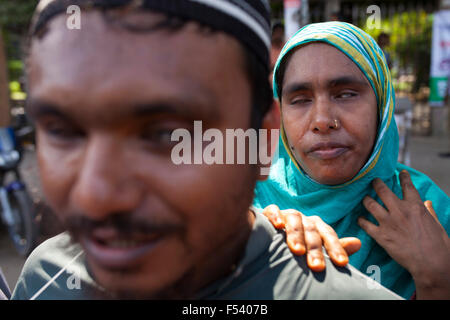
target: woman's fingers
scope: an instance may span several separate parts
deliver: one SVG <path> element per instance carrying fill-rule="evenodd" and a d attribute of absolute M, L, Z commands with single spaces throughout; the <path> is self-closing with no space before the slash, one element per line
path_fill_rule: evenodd
<path fill-rule="evenodd" d="M 306 217 L 303 221 L 304 232 L 305 234 L 305 238 L 307 257 L 307 263 L 310 269 L 315 272 L 319 272 L 325 270 L 325 260 L 324 256 L 322 252 L 322 239 L 314 221 Z"/>
<path fill-rule="evenodd" d="M 288 246 L 293 253 L 298 255 L 302 255 L 306 253 L 308 266 L 312 271 L 317 272 L 323 271 L 325 268 L 325 259 L 322 250 L 323 240 L 315 221 L 316 219 L 304 216 L 296 210 L 291 209 L 281 211 L 285 221 L 285 227 Z M 326 239 L 329 243 L 333 241 Z M 341 244 L 337 241 L 340 248 Z"/>
<path fill-rule="evenodd" d="M 374 217 L 379 223 L 383 221 L 385 217 L 389 214 L 387 210 L 377 202 L 369 196 L 365 196 L 362 202 L 364 206 Z"/>
<path fill-rule="evenodd" d="M 379 227 L 365 219 L 366 218 L 359 217 L 357 221 L 360 227 L 370 236 L 378 242 L 378 229 Z"/>
<path fill-rule="evenodd" d="M 379 198 L 381 199 L 384 204 L 388 209 L 396 207 L 397 203 L 396 202 L 400 200 L 389 188 L 381 179 L 377 178 L 373 180 L 372 185 Z"/>
<path fill-rule="evenodd" d="M 424 203 L 425 206 L 428 211 L 433 217 L 436 221 L 436 222 L 440 223 L 438 219 L 437 215 L 432 205 L 432 201 L 428 200 L 427 199 Z"/>
<path fill-rule="evenodd" d="M 325 260 L 322 247 L 325 247 L 327 253 L 334 264 L 338 266 L 344 266 L 348 264 L 348 256 L 359 250 L 361 246 L 361 242 L 356 238 L 347 238 L 339 239 L 335 231 L 318 216 L 307 217 L 295 209 L 281 210 L 275 205 L 270 205 L 263 210 L 263 213 L 276 228 L 280 229 L 284 228 L 286 233 L 286 240 L 289 248 L 295 255 L 306 255 L 308 267 L 315 272 L 319 272 L 325 270 Z"/>
<path fill-rule="evenodd" d="M 285 226 L 280 210 L 277 205 L 272 204 L 272 205 L 267 206 L 262 212 L 269 220 L 275 228 L 279 229 L 283 229 Z"/>
<path fill-rule="evenodd" d="M 346 237 L 339 239 L 339 240 L 342 246 L 346 252 L 348 256 L 349 256 L 357 252 L 361 247 L 361 242 L 358 238 L 352 237 Z"/>
<path fill-rule="evenodd" d="M 402 170 L 399 175 L 400 183 L 402 190 L 403 196 L 403 200 L 410 201 L 421 201 L 420 195 L 417 190 L 414 186 L 410 177 L 410 175 L 407 170 Z"/>
<path fill-rule="evenodd" d="M 283 210 L 282 213 L 284 217 L 286 237 L 288 246 L 293 253 L 297 255 L 301 255 L 305 254 L 306 250 L 304 229 L 302 215 L 301 213 L 295 210 Z"/>
<path fill-rule="evenodd" d="M 287 242 L 288 246 L 293 253 L 297 255 L 301 255 L 305 254 L 306 250 L 304 230 L 303 231 L 302 215 L 299 211 L 292 209 L 285 210 L 281 211 L 278 206 L 274 205 L 269 205 L 264 209 L 262 213 L 266 216 L 275 228 L 280 229 L 285 229 Z"/>
<path fill-rule="evenodd" d="M 348 261 L 348 256 L 337 235 L 333 228 L 332 228 L 319 217 L 315 216 L 309 218 L 314 220 L 317 229 L 323 242 L 325 248 L 327 253 L 334 264 L 338 266 L 343 266 L 347 265 Z"/>

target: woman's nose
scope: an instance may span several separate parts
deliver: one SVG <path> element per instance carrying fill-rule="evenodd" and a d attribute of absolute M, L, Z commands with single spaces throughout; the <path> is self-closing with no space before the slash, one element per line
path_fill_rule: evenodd
<path fill-rule="evenodd" d="M 316 133 L 327 133 L 332 130 L 338 130 L 340 127 L 340 122 L 333 109 L 333 105 L 328 99 L 324 98 L 320 98 L 315 100 L 316 101 L 313 107 L 312 113 L 311 126 L 311 130 Z"/>

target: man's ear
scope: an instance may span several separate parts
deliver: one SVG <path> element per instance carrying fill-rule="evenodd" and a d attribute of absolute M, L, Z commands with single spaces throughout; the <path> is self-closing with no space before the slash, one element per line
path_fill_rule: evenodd
<path fill-rule="evenodd" d="M 259 163 L 260 171 L 259 175 L 258 180 L 266 180 L 268 177 L 270 171 L 270 167 L 278 146 L 280 124 L 280 120 L 281 116 L 279 103 L 277 100 L 273 100 L 272 104 L 269 110 L 265 115 L 263 119 L 261 130 L 267 134 L 259 134 Z"/>

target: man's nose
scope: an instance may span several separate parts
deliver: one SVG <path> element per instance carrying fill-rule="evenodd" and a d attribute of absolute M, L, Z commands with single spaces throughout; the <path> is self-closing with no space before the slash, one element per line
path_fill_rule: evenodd
<path fill-rule="evenodd" d="M 133 163 L 126 163 L 126 157 L 122 149 L 122 143 L 116 141 L 112 138 L 99 136 L 90 138 L 85 148 L 78 175 L 71 193 L 71 202 L 73 209 L 79 211 L 93 219 L 98 220 L 102 220 L 112 213 L 133 211 L 138 206 L 141 194 L 138 179 L 133 179 L 131 167 L 133 167 Z"/>
<path fill-rule="evenodd" d="M 337 114 L 331 101 L 326 97 L 320 97 L 315 100 L 312 111 L 311 116 L 311 122 L 310 129 L 315 133 L 328 133 L 333 130 L 338 130 L 340 127 L 340 122 L 337 116 Z"/>

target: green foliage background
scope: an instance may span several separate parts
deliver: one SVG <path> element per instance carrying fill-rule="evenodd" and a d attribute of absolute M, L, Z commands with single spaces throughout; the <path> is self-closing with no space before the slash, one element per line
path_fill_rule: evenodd
<path fill-rule="evenodd" d="M 33 12 L 37 4 L 38 0 L 0 0 L 0 28 L 4 39 L 6 52 L 8 59 L 9 78 L 11 82 L 19 81 L 23 73 L 23 51 L 27 33 Z"/>
<path fill-rule="evenodd" d="M 362 28 L 376 39 L 381 32 L 389 33 L 390 37 L 390 44 L 387 50 L 391 55 L 391 59 L 396 61 L 396 67 L 391 70 L 393 77 L 396 81 L 395 86 L 398 91 L 416 92 L 422 87 L 427 87 L 429 84 L 429 76 L 431 53 L 432 25 L 434 16 L 423 11 L 418 12 L 413 11 L 395 14 L 391 19 L 383 19 L 381 23 L 381 29 L 371 29 L 366 25 L 361 25 Z M 413 75 L 413 81 L 399 81 L 401 74 L 408 74 Z"/>

